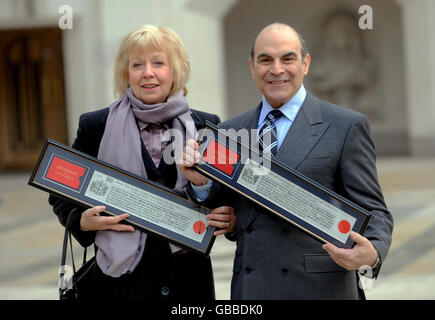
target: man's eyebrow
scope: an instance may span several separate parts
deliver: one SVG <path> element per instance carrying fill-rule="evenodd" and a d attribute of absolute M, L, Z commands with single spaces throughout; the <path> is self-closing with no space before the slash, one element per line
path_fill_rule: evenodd
<path fill-rule="evenodd" d="M 266 57 L 268 58 L 272 56 L 266 53 L 261 53 L 257 55 L 256 59 L 258 60 L 259 58 Z"/>
<path fill-rule="evenodd" d="M 291 56 L 296 57 L 298 56 L 296 52 L 295 51 L 291 51 L 289 52 L 288 52 L 283 55 L 282 54 L 282 58 L 288 57 Z"/>
<path fill-rule="evenodd" d="M 281 58 L 290 57 L 288 56 L 296 57 L 298 56 L 296 52 L 294 51 L 290 51 L 286 53 L 281 56 Z M 257 60 L 263 57 L 270 58 L 271 56 L 270 54 L 264 53 L 259 53 L 256 58 Z"/>

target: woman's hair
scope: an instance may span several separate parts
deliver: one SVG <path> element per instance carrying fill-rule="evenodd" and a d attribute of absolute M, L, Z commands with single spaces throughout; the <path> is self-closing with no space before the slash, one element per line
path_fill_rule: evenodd
<path fill-rule="evenodd" d="M 166 52 L 174 78 L 174 83 L 169 94 L 170 95 L 183 89 L 184 95 L 188 95 L 186 86 L 190 73 L 190 63 L 183 44 L 178 36 L 170 29 L 162 26 L 158 27 L 151 25 L 145 25 L 129 33 L 123 40 L 119 48 L 115 63 L 114 74 L 114 88 L 116 97 L 122 96 L 129 84 L 129 54 L 132 52 L 139 52 L 162 51 Z"/>

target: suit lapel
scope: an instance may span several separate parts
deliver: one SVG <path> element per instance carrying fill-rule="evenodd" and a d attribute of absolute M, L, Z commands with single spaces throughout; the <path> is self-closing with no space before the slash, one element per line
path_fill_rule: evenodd
<path fill-rule="evenodd" d="M 281 146 L 276 155 L 276 159 L 291 168 L 296 169 L 306 157 L 327 129 L 330 124 L 323 121 L 321 116 L 320 103 L 314 96 L 307 92 L 307 96 L 292 126 L 286 136 Z"/>
<path fill-rule="evenodd" d="M 247 113 L 245 117 L 241 118 L 237 128 L 236 129 L 238 130 L 244 128 L 242 129 L 246 129 L 250 130 L 253 129 L 257 129 L 258 125 L 258 121 L 262 106 L 261 102 L 258 107 L 255 109 L 253 109 Z"/>
<path fill-rule="evenodd" d="M 330 124 L 323 121 L 321 116 L 320 103 L 314 96 L 307 92 L 306 98 L 294 122 L 279 149 L 276 156 L 276 160 L 283 163 L 290 168 L 295 169 L 299 166 L 322 136 L 328 128 Z M 260 210 L 251 210 L 251 212 L 247 222 L 246 227 L 253 222 L 260 212 Z"/>

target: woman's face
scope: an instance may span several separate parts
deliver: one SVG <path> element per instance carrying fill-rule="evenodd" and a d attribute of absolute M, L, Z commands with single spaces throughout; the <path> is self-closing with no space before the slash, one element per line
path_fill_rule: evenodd
<path fill-rule="evenodd" d="M 129 83 L 134 94 L 138 99 L 147 104 L 153 104 L 165 102 L 168 97 L 174 81 L 170 64 L 166 52 L 161 51 L 141 52 L 134 51 L 129 54 L 129 64 L 128 68 L 129 74 Z"/>

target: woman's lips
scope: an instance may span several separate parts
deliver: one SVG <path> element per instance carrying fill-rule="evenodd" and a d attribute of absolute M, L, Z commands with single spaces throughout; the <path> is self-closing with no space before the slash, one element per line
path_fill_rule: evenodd
<path fill-rule="evenodd" d="M 159 86 L 158 84 L 144 84 L 146 85 L 142 85 L 141 87 L 148 90 L 151 89 L 153 89 Z"/>

